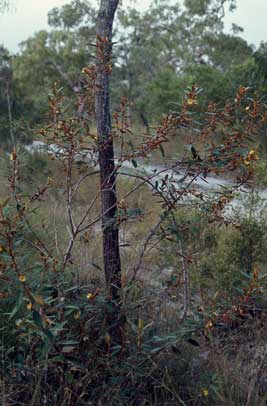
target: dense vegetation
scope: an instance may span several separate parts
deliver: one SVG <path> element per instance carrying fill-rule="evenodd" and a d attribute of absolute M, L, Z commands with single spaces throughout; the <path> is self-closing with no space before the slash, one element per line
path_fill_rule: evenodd
<path fill-rule="evenodd" d="M 234 25 L 231 34 L 225 34 L 223 24 L 224 6 L 234 10 L 235 1 L 197 0 L 180 2 L 154 1 L 148 11 L 141 13 L 132 8 L 118 8 L 114 28 L 113 53 L 111 39 L 99 34 L 99 13 L 87 0 L 73 0 L 69 4 L 49 12 L 50 32 L 40 31 L 23 43 L 18 54 L 12 55 L 2 46 L 0 50 L 0 139 L 2 154 L 0 169 L 2 182 L 0 206 L 0 327 L 1 331 L 0 398 L 3 405 L 180 405 L 266 405 L 266 284 L 267 214 L 263 190 L 254 187 L 266 185 L 265 141 L 267 117 L 265 99 L 267 80 L 267 48 L 264 42 L 256 49 L 239 36 L 242 28 Z M 112 128 L 103 136 L 99 127 L 98 98 L 101 91 L 99 76 L 110 82 L 111 94 Z M 119 237 L 119 268 L 114 278 L 101 247 L 108 229 Z M 103 180 L 101 161 L 113 143 L 115 154 L 110 175 Z M 49 149 L 36 150 L 24 148 L 34 140 L 41 140 Z M 107 191 L 116 195 L 113 206 L 103 211 Z"/>
<path fill-rule="evenodd" d="M 266 93 L 266 45 L 264 41 L 256 50 L 239 36 L 242 28 L 234 26 L 232 34 L 223 32 L 222 10 L 216 2 L 195 2 L 187 1 L 183 7 L 178 2 L 171 6 L 169 1 L 153 2 L 150 9 L 143 14 L 133 9 L 120 9 L 116 21 L 115 44 L 113 52 L 114 68 L 112 80 L 113 108 L 117 107 L 121 96 L 126 96 L 132 103 L 132 114 L 135 121 L 149 123 L 157 122 L 160 116 L 170 110 L 176 110 L 181 102 L 185 89 L 196 83 L 204 90 L 201 100 L 204 107 L 209 100 L 223 105 L 226 100 L 234 96 L 237 88 L 240 84 L 258 92 L 260 97 Z M 8 50 L 2 48 L 0 57 L 1 76 L 7 80 L 1 81 L 1 122 L 0 135 L 3 143 L 8 137 L 8 116 L 6 96 L 6 87 L 8 81 L 12 108 L 13 124 L 18 140 L 31 139 L 36 125 L 44 123 L 46 119 L 47 97 L 55 81 L 64 86 L 71 97 L 83 86 L 81 72 L 83 67 L 94 61 L 94 47 L 91 45 L 94 41 L 97 11 L 87 1 L 74 1 L 60 9 L 54 9 L 49 13 L 48 20 L 51 28 L 49 32 L 41 31 L 22 43 L 18 54 L 10 56 Z"/>

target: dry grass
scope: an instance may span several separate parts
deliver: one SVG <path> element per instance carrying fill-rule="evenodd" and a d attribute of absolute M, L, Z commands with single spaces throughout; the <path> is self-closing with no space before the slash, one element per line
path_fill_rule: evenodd
<path fill-rule="evenodd" d="M 266 324 L 266 316 L 262 319 L 254 319 L 249 320 L 242 326 L 234 331 L 229 330 L 227 334 L 217 337 L 212 341 L 208 350 L 207 365 L 219 377 L 219 384 L 217 389 L 219 398 L 214 405 L 244 406 L 264 406 L 267 402 L 267 354 L 266 335 L 267 331 Z"/>

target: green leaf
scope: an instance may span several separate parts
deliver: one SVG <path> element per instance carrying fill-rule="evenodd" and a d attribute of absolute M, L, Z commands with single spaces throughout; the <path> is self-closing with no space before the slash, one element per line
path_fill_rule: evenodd
<path fill-rule="evenodd" d="M 64 307 L 67 309 L 78 310 L 80 310 L 80 306 L 76 305 L 68 305 Z"/>
<path fill-rule="evenodd" d="M 137 164 L 136 160 L 132 159 L 132 161 L 131 161 L 135 169 L 136 167 L 137 169 L 138 164 Z"/>
<path fill-rule="evenodd" d="M 240 270 L 240 274 L 244 276 L 246 279 L 251 280 L 252 279 L 251 275 L 245 272 L 241 271 Z"/>
<path fill-rule="evenodd" d="M 73 375 L 72 374 L 68 372 L 65 376 L 65 377 L 67 384 L 72 384 L 74 379 Z"/>
<path fill-rule="evenodd" d="M 2 211 L 3 217 L 7 217 L 9 212 L 9 206 L 7 206 L 3 208 Z"/>
<path fill-rule="evenodd" d="M 64 327 L 68 321 L 66 321 L 68 320 L 64 321 L 53 326 L 53 331 L 55 335 L 58 335 L 64 328 Z"/>
<path fill-rule="evenodd" d="M 39 313 L 40 312 L 38 312 L 35 310 L 33 310 L 32 315 L 34 322 L 39 328 L 43 329 L 43 324 L 42 319 Z"/>
<path fill-rule="evenodd" d="M 50 347 L 49 342 L 46 338 L 42 343 L 40 347 L 40 351 L 43 358 L 44 357 L 48 354 Z"/>
<path fill-rule="evenodd" d="M 65 362 L 65 358 L 64 355 L 60 354 L 61 355 L 56 355 L 58 356 L 53 357 L 53 361 L 56 362 L 60 362 L 64 363 Z"/>
<path fill-rule="evenodd" d="M 70 346 L 79 344 L 79 341 L 75 340 L 63 340 L 65 341 L 61 341 L 57 344 L 61 345 Z"/>
<path fill-rule="evenodd" d="M 50 330 L 44 329 L 43 332 L 50 341 L 53 342 L 54 340 L 54 336 Z"/>
<path fill-rule="evenodd" d="M 113 347 L 112 350 L 112 356 L 116 355 L 117 354 L 122 350 L 122 346 L 118 345 L 117 345 Z"/>
<path fill-rule="evenodd" d="M 150 351 L 152 354 L 155 354 L 163 350 L 166 346 L 165 345 L 160 347 L 154 348 Z"/>
<path fill-rule="evenodd" d="M 67 353 L 69 353 L 73 351 L 74 349 L 75 351 L 75 347 L 73 346 L 67 346 L 62 348 L 62 352 Z"/>
<path fill-rule="evenodd" d="M 165 152 L 161 144 L 159 145 L 162 157 L 165 157 Z"/>
<path fill-rule="evenodd" d="M 22 304 L 23 300 L 23 290 L 20 290 L 17 297 L 16 303 L 14 307 L 9 316 L 9 320 L 13 318 L 16 315 L 20 308 Z"/>

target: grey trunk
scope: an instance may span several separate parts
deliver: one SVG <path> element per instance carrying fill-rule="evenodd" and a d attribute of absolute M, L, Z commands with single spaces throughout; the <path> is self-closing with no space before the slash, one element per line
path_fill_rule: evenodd
<path fill-rule="evenodd" d="M 97 44 L 103 44 L 103 40 L 106 40 L 102 57 L 97 51 L 97 70 L 96 91 L 95 106 L 99 148 L 99 158 L 101 183 L 102 219 L 103 241 L 103 254 L 106 283 L 110 298 L 119 303 L 121 284 L 121 270 L 119 244 L 119 231 L 116 225 L 117 198 L 116 193 L 116 179 L 114 159 L 114 148 L 111 136 L 110 94 L 109 93 L 109 73 L 106 68 L 110 62 L 112 42 L 112 32 L 114 17 L 118 4 L 118 0 L 101 0 L 98 18 L 97 29 Z"/>
<path fill-rule="evenodd" d="M 12 110 L 12 106 L 10 92 L 10 82 L 9 78 L 7 78 L 6 87 L 6 96 L 8 112 L 9 122 L 9 127 L 10 141 L 12 148 L 13 151 L 15 147 L 15 142 L 13 130 L 13 125 Z"/>

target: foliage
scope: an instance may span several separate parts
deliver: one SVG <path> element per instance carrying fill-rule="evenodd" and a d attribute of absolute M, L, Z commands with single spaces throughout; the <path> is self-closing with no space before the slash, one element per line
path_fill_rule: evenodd
<path fill-rule="evenodd" d="M 203 405 L 230 404 L 233 400 L 247 405 L 264 400 L 262 395 L 264 378 L 260 380 L 258 392 L 253 396 L 259 371 L 251 378 L 255 385 L 244 389 L 239 396 L 224 388 L 227 382 L 222 365 L 215 362 L 226 335 L 230 340 L 250 322 L 252 327 L 263 319 L 266 308 L 266 224 L 265 206 L 254 192 L 238 205 L 236 197 L 240 190 L 250 188 L 258 164 L 258 149 L 252 143 L 267 121 L 266 107 L 258 93 L 238 83 L 240 71 L 249 82 L 255 64 L 265 64 L 241 39 L 222 36 L 221 7 L 225 2 L 200 0 L 185 2 L 185 9 L 156 2 L 144 16 L 131 10 L 119 14 L 124 28 L 125 43 L 129 49 L 117 48 L 115 64 L 111 61 L 111 43 L 105 38 L 97 37 L 96 56 L 108 61 L 101 67 L 106 75 L 115 72 L 114 96 L 119 93 L 118 82 L 122 74 L 131 99 L 122 98 L 114 110 L 108 142 L 114 141 L 116 157 L 114 171 L 118 178 L 118 209 L 109 227 L 119 231 L 123 267 L 115 303 L 110 294 L 109 281 L 103 282 L 103 259 L 100 252 L 101 222 L 106 213 L 101 212 L 100 196 L 103 188 L 99 178 L 98 159 L 107 146 L 95 134 L 95 98 L 98 88 L 96 64 L 89 64 L 80 72 L 85 57 L 84 43 L 94 28 L 95 11 L 84 1 L 75 1 L 50 13 L 49 21 L 57 29 L 50 33 L 40 32 L 26 42 L 17 58 L 3 59 L 12 73 L 12 92 L 24 93 L 31 77 L 31 88 L 22 98 L 33 109 L 31 122 L 41 125 L 40 135 L 47 145 L 51 162 L 44 156 L 37 159 L 16 146 L 1 162 L 8 172 L 0 207 L 0 299 L 2 306 L 1 319 L 1 396 L 4 403 L 85 405 L 90 404 L 130 405 L 145 404 L 188 404 Z M 136 100 L 138 112 L 148 107 L 162 116 L 157 126 L 150 126 L 139 136 L 132 128 L 132 100 Z M 248 59 L 239 66 L 230 48 L 227 56 L 230 67 L 219 57 L 222 41 L 239 45 Z M 166 143 L 177 142 L 183 132 L 186 144 L 178 159 L 164 160 Z M 65 92 L 56 82 L 49 94 L 49 123 L 42 126 L 46 94 L 59 75 L 68 88 Z M 216 36 L 208 63 L 196 63 L 196 53 L 206 51 L 206 41 Z M 162 165 L 146 171 L 143 166 L 156 153 L 162 156 Z M 217 175 L 230 176 L 228 186 L 211 186 Z M 113 339 L 111 319 L 120 331 L 120 342 Z M 226 342 L 224 362 L 237 351 L 238 344 L 230 351 Z M 143 68 L 150 59 L 156 62 L 148 73 Z M 233 83 L 238 84 L 236 94 L 229 100 Z M 174 42 L 182 32 L 186 43 Z M 207 88 L 203 91 L 194 83 L 197 79 Z M 186 83 L 191 84 L 184 95 L 181 90 Z M 186 63 L 179 62 L 184 49 Z M 156 44 L 155 31 L 162 34 Z M 263 72 L 259 70 L 258 77 L 265 81 Z M 157 62 L 163 60 L 164 66 L 158 69 Z M 211 187 L 201 188 L 203 182 Z M 266 350 L 260 364 L 265 362 Z"/>
<path fill-rule="evenodd" d="M 218 2 L 201 1 L 192 3 L 187 2 L 184 7 L 174 4 L 154 2 L 148 11 L 141 13 L 132 8 L 125 10 L 121 8 L 119 12 L 115 35 L 114 59 L 115 63 L 112 84 L 113 106 L 117 108 L 116 101 L 125 94 L 133 104 L 131 111 L 132 119 L 138 123 L 158 121 L 158 115 L 168 111 L 171 103 L 181 102 L 183 89 L 195 83 L 204 88 L 207 95 L 206 101 L 213 99 L 223 105 L 227 98 L 234 96 L 235 89 L 240 85 L 250 86 L 254 89 L 265 89 L 264 68 L 264 43 L 253 55 L 253 49 L 235 33 L 226 35 L 223 31 L 222 11 L 228 2 Z M 13 76 L 12 85 L 20 120 L 19 128 L 23 127 L 28 138 L 33 125 L 45 123 L 46 95 L 55 82 L 68 84 L 67 94 L 75 100 L 75 93 L 80 91 L 83 85 L 81 70 L 89 62 L 93 62 L 93 42 L 96 19 L 96 10 L 85 0 L 71 2 L 61 8 L 54 8 L 48 15 L 52 31 L 41 31 L 22 43 L 20 51 L 11 61 Z M 203 110 L 206 103 L 203 98 Z"/>
<path fill-rule="evenodd" d="M 139 395 L 143 401 L 148 396 L 167 396 L 147 389 L 160 379 L 164 388 L 166 376 L 160 372 L 161 355 L 185 339 L 192 340 L 198 329 L 205 328 L 205 318 L 197 317 L 188 320 L 190 328 L 181 326 L 170 335 L 162 336 L 164 324 L 156 332 L 153 326 L 155 321 L 141 316 L 139 311 L 143 298 L 139 294 L 140 305 L 131 299 L 135 280 L 147 253 L 148 241 L 161 229 L 159 237 L 176 245 L 176 250 L 184 260 L 184 267 L 191 263 L 190 254 L 181 253 L 180 243 L 190 249 L 190 237 L 183 221 L 178 223 L 173 211 L 186 204 L 196 205 L 209 216 L 220 223 L 224 222 L 222 211 L 235 189 L 208 195 L 197 191 L 192 186 L 192 180 L 210 173 L 223 173 L 227 168 L 236 172 L 239 184 L 246 183 L 251 178 L 253 162 L 257 159 L 256 152 L 246 146 L 246 138 L 256 131 L 258 121 L 265 117 L 264 108 L 255 101 L 251 102 L 254 110 L 247 109 L 246 90 L 240 86 L 234 104 L 228 103 L 223 110 L 217 110 L 214 105 L 210 105 L 205 123 L 199 133 L 199 140 L 189 144 L 183 160 L 171 165 L 171 171 L 184 170 L 184 186 L 180 187 L 180 181 L 167 174 L 168 169 L 163 169 L 163 178 L 157 171 L 153 174 L 160 180 L 138 174 L 138 159 L 162 148 L 169 138 L 177 136 L 177 128 L 186 126 L 195 128 L 194 110 L 198 104 L 198 89 L 194 87 L 185 95 L 180 113 L 167 113 L 153 135 L 145 135 L 141 144 L 131 142 L 131 131 L 127 114 L 127 101 L 122 99 L 119 111 L 114 113 L 114 127 L 112 135 L 121 145 L 120 156 L 116 170 L 124 172 L 124 163 L 132 162 L 136 172 L 124 175 L 135 177 L 140 184 L 127 191 L 120 199 L 116 228 L 137 216 L 128 206 L 129 197 L 141 186 L 148 184 L 162 206 L 157 221 L 143 247 L 137 265 L 128 269 L 127 279 L 122 282 L 121 298 L 122 304 L 120 317 L 127 317 L 127 324 L 123 333 L 123 343 L 119 346 L 113 341 L 109 331 L 106 313 L 112 311 L 113 305 L 105 296 L 103 286 L 98 288 L 77 283 L 74 245 L 83 244 L 93 226 L 101 220 L 101 214 L 92 210 L 98 198 L 98 192 L 82 214 L 76 210 L 76 195 L 85 179 L 98 174 L 86 162 L 75 170 L 76 161 L 81 162 L 89 153 L 94 154 L 100 147 L 96 142 L 96 137 L 90 130 L 94 117 L 92 110 L 95 87 L 95 66 L 88 66 L 83 70 L 86 89 L 82 102 L 82 106 L 74 116 L 69 116 L 69 104 L 61 89 L 55 87 L 49 99 L 51 124 L 41 131 L 48 144 L 52 145 L 61 166 L 61 173 L 65 175 L 65 185 L 61 185 L 66 201 L 67 228 L 70 234 L 61 248 L 52 239 L 44 240 L 44 234 L 34 222 L 38 206 L 45 197 L 53 181 L 49 180 L 27 195 L 20 185 L 20 157 L 15 150 L 10 154 L 11 172 L 9 179 L 11 195 L 1 206 L 1 264 L 3 277 L 1 291 L 1 299 L 9 317 L 9 324 L 3 329 L 3 345 L 12 342 L 3 365 L 3 376 L 10 382 L 23 383 L 24 387 L 37 384 L 38 391 L 28 393 L 32 402 L 37 396 L 40 402 L 46 395 L 41 388 L 50 388 L 51 402 L 62 402 L 69 387 L 69 402 L 78 404 L 98 397 L 100 381 L 102 389 L 106 386 L 110 388 L 102 397 L 102 401 L 112 403 L 135 402 Z M 189 393 L 185 389 L 171 389 L 170 400 L 201 395 Z M 27 399 L 28 390 L 12 394 L 17 402 Z M 192 196 L 192 201 L 187 203 L 183 200 L 184 195 Z M 82 387 L 76 385 L 77 378 L 84 383 Z M 37 370 L 37 383 L 32 372 Z M 172 226 L 164 226 L 168 218 Z M 81 95 L 78 96 L 78 106 L 81 106 Z M 154 361 L 157 366 L 154 374 Z"/>
<path fill-rule="evenodd" d="M 9 9 L 10 5 L 11 7 L 12 2 L 8 0 L 1 0 L 0 3 L 0 13 L 2 13 Z"/>

